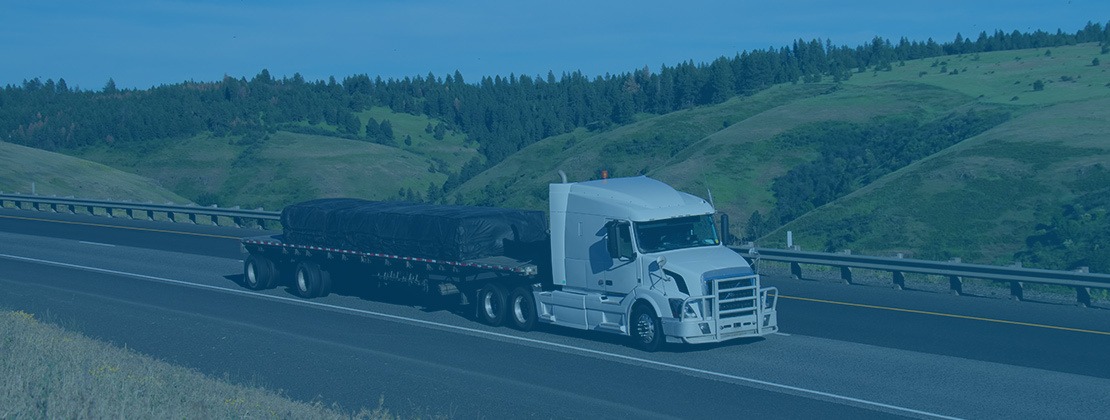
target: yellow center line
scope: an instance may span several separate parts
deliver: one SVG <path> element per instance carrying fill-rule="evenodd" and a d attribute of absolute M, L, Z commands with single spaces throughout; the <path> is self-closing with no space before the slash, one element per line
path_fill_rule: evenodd
<path fill-rule="evenodd" d="M 952 314 L 937 312 L 900 308 L 854 303 L 802 297 L 782 295 L 781 298 L 797 300 L 865 308 L 918 314 L 954 318 L 997 323 L 1058 330 L 1110 336 L 1110 332 L 1058 326 L 997 319 L 963 315 Z"/>
<path fill-rule="evenodd" d="M 163 233 L 175 234 L 226 239 L 240 240 L 240 237 L 200 233 L 177 231 L 158 229 L 115 225 L 81 222 L 59 220 L 35 218 L 15 216 L 0 215 L 0 218 L 34 221 L 97 227 L 121 229 L 139 231 Z"/>

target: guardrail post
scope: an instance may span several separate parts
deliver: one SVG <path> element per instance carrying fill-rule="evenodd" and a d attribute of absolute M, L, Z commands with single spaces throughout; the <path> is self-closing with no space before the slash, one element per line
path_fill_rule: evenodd
<path fill-rule="evenodd" d="M 1076 286 L 1076 296 L 1078 306 L 1088 307 L 1092 306 L 1090 288 L 1086 287 Z M 1089 273 L 1089 267 L 1079 267 L 1074 271 L 1082 273 Z"/>
<path fill-rule="evenodd" d="M 791 275 L 792 273 L 793 278 L 798 279 L 802 279 L 802 275 L 801 268 L 799 264 L 795 262 L 791 262 L 790 265 Z"/>
<path fill-rule="evenodd" d="M 963 295 L 963 282 L 962 277 L 958 276 L 949 276 L 950 285 L 950 289 L 954 294 L 959 295 Z"/>
<path fill-rule="evenodd" d="M 1011 299 L 1019 301 L 1024 301 L 1024 295 L 1023 282 L 1017 281 L 1010 281 Z"/>
<path fill-rule="evenodd" d="M 172 222 L 177 222 L 176 217 L 174 212 L 170 211 L 168 211 L 167 213 L 166 211 L 167 218 Z"/>
<path fill-rule="evenodd" d="M 126 212 L 127 217 L 131 219 L 134 219 L 133 209 L 126 209 L 125 214 Z"/>
<path fill-rule="evenodd" d="M 147 211 L 146 212 L 146 218 L 151 221 L 154 220 L 154 212 L 149 210 Z"/>
<path fill-rule="evenodd" d="M 892 282 L 895 289 L 901 290 L 905 288 L 905 277 L 903 272 L 899 271 L 892 271 Z"/>
<path fill-rule="evenodd" d="M 33 202 L 32 205 L 35 210 L 40 211 L 41 211 L 40 205 L 41 204 L 37 202 Z"/>
<path fill-rule="evenodd" d="M 1077 305 L 1085 307 L 1089 307 L 1092 305 L 1090 292 L 1090 288 L 1086 287 L 1076 287 Z"/>
<path fill-rule="evenodd" d="M 114 217 L 113 212 L 114 209 L 110 207 L 105 207 L 105 209 L 107 217 Z"/>
<path fill-rule="evenodd" d="M 197 223 L 196 218 L 197 215 L 194 213 L 189 213 L 188 217 L 190 221 L 194 224 L 196 224 Z"/>
<path fill-rule="evenodd" d="M 853 277 L 852 268 L 845 266 L 840 267 L 841 277 L 842 281 L 848 284 L 853 284 Z"/>
<path fill-rule="evenodd" d="M 58 213 L 58 204 L 54 203 L 50 205 L 51 211 L 55 213 Z"/>
<path fill-rule="evenodd" d="M 242 218 L 238 217 L 232 217 L 232 222 L 237 228 L 241 228 L 243 223 L 242 222 Z"/>

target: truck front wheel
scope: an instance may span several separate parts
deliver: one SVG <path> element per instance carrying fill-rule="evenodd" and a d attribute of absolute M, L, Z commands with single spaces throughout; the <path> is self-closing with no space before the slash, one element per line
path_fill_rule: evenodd
<path fill-rule="evenodd" d="M 320 268 L 318 264 L 311 262 L 300 262 L 297 266 L 294 278 L 294 287 L 297 294 L 303 298 L 313 298 L 327 295 L 330 288 L 330 276 L 328 272 Z"/>
<path fill-rule="evenodd" d="M 660 319 L 655 314 L 651 307 L 645 304 L 640 303 L 635 306 L 631 314 L 630 333 L 634 346 L 642 350 L 649 352 L 653 352 L 659 349 L 664 341 L 664 336 Z"/>
<path fill-rule="evenodd" d="M 509 299 L 509 309 L 510 321 L 513 327 L 522 331 L 530 331 L 534 328 L 536 321 L 536 310 L 535 299 L 531 290 L 525 287 L 517 287 L 512 292 Z"/>
<path fill-rule="evenodd" d="M 274 263 L 267 258 L 251 254 L 244 262 L 244 285 L 250 289 L 255 290 L 261 290 L 271 288 L 275 285 L 278 275 L 277 269 Z"/>
<path fill-rule="evenodd" d="M 507 299 L 505 288 L 499 284 L 495 283 L 488 283 L 479 290 L 477 302 L 478 310 L 478 316 L 480 321 L 492 326 L 500 326 L 504 321 L 506 314 Z"/>

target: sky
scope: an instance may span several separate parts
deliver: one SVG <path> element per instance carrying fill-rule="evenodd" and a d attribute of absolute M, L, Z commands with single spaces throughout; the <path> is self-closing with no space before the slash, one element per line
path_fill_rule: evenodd
<path fill-rule="evenodd" d="M 958 33 L 975 38 L 980 32 L 1037 30 L 1075 32 L 1089 22 L 1110 23 L 1110 0 L 920 1 L 770 1 L 643 0 L 639 1 L 415 0 L 313 0 L 158 0 L 152 1 L 0 0 L 0 86 L 21 84 L 25 79 L 65 79 L 68 86 L 99 91 L 111 77 L 120 88 L 144 88 L 187 81 L 217 81 L 226 76 L 251 78 L 265 68 L 278 79 L 298 73 L 310 81 L 364 74 L 385 79 L 432 74 L 441 77 L 459 70 L 467 82 L 476 82 L 484 76 L 535 75 L 580 71 L 589 77 L 628 72 L 648 66 L 651 70 L 689 60 L 699 63 L 749 50 L 788 46 L 796 39 L 831 40 L 833 44 L 855 46 L 875 38 L 950 41 Z"/>

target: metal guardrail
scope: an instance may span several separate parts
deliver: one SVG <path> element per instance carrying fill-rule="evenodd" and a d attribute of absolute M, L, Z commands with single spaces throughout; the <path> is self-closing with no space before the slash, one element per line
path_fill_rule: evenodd
<path fill-rule="evenodd" d="M 891 272 L 893 286 L 905 288 L 905 272 L 948 277 L 952 292 L 963 294 L 963 278 L 975 278 L 1010 283 L 1010 295 L 1017 300 L 1024 300 L 1024 282 L 1070 287 L 1075 289 L 1077 303 L 1088 307 L 1091 303 L 1090 288 L 1110 289 L 1110 274 L 1105 274 L 972 264 L 953 261 L 947 262 L 780 249 L 741 246 L 732 248 L 754 264 L 761 260 L 789 263 L 792 276 L 803 279 L 801 264 L 839 267 L 842 281 L 853 283 L 852 269 L 865 269 Z M 96 209 L 103 209 L 105 214 L 114 217 L 117 210 L 134 220 L 137 212 L 152 221 L 156 214 L 165 214 L 170 221 L 179 222 L 179 215 L 184 215 L 189 222 L 196 223 L 198 217 L 206 217 L 215 225 L 221 225 L 221 217 L 238 227 L 244 227 L 246 221 L 254 221 L 256 227 L 264 228 L 266 223 L 280 220 L 280 212 L 188 205 L 141 203 L 122 201 L 94 200 L 0 193 L 0 207 L 6 207 L 10 202 L 18 209 L 25 209 L 25 204 L 40 212 L 44 206 L 55 212 L 66 211 L 76 214 L 78 209 L 93 215 Z"/>
<path fill-rule="evenodd" d="M 95 214 L 95 210 L 102 209 L 106 215 L 115 217 L 117 211 L 122 211 L 129 218 L 136 219 L 137 214 L 148 220 L 154 220 L 156 215 L 164 214 L 170 221 L 177 222 L 189 221 L 195 224 L 199 217 L 208 218 L 213 225 L 233 225 L 240 228 L 252 221 L 256 227 L 264 228 L 267 221 L 280 221 L 280 212 L 266 211 L 261 209 L 251 210 L 232 208 L 207 207 L 194 205 L 159 204 L 118 201 L 78 199 L 70 197 L 49 197 L 30 195 L 0 193 L 0 207 L 6 207 L 10 202 L 15 208 L 23 209 L 27 206 L 40 211 L 47 209 L 56 212 L 66 211 L 70 213 L 77 213 L 79 209 L 89 214 Z M 221 224 L 221 219 L 230 223 Z"/>
<path fill-rule="evenodd" d="M 956 261 L 947 262 L 831 253 L 740 246 L 732 248 L 754 264 L 760 261 L 771 261 L 789 263 L 792 277 L 803 279 L 801 264 L 839 267 L 841 280 L 853 284 L 853 269 L 865 269 L 891 272 L 893 286 L 900 288 L 905 288 L 905 273 L 913 273 L 948 277 L 951 290 L 957 294 L 963 294 L 963 278 L 974 278 L 1009 283 L 1011 298 L 1024 301 L 1024 283 L 1034 283 L 1075 288 L 1077 304 L 1091 306 L 1090 288 L 1110 289 L 1110 274 L 1101 274 L 1076 271 L 1063 271 L 963 263 Z"/>

